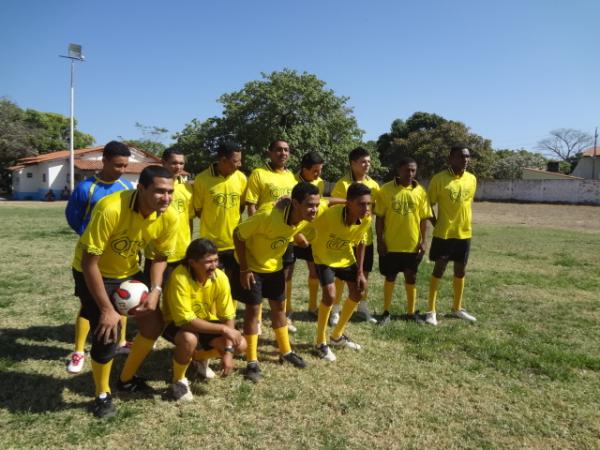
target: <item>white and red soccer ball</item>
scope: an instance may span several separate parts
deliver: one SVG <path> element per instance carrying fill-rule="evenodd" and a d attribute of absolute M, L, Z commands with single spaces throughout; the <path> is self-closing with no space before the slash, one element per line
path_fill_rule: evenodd
<path fill-rule="evenodd" d="M 143 283 L 136 280 L 128 280 L 121 283 L 119 287 L 114 292 L 112 296 L 116 308 L 121 315 L 130 316 L 134 315 L 137 308 L 145 302 L 148 295 L 148 287 Z"/>

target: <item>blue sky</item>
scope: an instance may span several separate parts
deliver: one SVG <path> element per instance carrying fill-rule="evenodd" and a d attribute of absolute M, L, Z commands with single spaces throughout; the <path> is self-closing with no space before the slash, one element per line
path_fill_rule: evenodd
<path fill-rule="evenodd" d="M 260 73 L 287 68 L 314 73 L 339 95 L 347 96 L 366 139 L 376 139 L 397 118 L 407 119 L 414 111 L 426 111 L 466 123 L 472 131 L 492 140 L 493 148 L 532 148 L 554 128 L 577 128 L 591 133 L 600 123 L 600 0 L 521 0 L 487 1 L 483 0 L 365 1 L 342 0 L 270 1 L 175 1 L 105 0 L 101 2 L 56 0 L 2 0 L 0 7 L 0 96 L 8 97 L 22 107 L 69 114 L 69 69 L 67 60 L 60 58 L 70 42 L 82 44 L 87 61 L 76 66 L 76 114 L 80 129 L 95 136 L 99 145 L 118 137 L 142 138 L 134 123 L 161 126 L 177 132 L 195 117 L 202 120 L 221 112 L 218 96 L 240 89 L 248 81 L 260 78 Z"/>

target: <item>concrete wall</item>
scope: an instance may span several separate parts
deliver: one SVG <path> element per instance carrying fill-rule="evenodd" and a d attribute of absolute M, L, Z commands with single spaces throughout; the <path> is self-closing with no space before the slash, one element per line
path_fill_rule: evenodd
<path fill-rule="evenodd" d="M 475 199 L 482 201 L 510 201 L 544 203 L 559 203 L 600 205 L 600 182 L 593 180 L 478 180 L 478 186 Z"/>
<path fill-rule="evenodd" d="M 577 165 L 572 174 L 572 175 L 588 179 L 592 179 L 592 174 L 594 173 L 594 180 L 600 180 L 600 155 L 595 158 L 589 157 L 582 157 L 579 161 Z M 593 165 L 595 162 L 595 172 L 593 169 Z"/>

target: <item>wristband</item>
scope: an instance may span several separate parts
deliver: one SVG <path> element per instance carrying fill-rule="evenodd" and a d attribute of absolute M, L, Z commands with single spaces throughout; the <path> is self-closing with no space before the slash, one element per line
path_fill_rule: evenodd
<path fill-rule="evenodd" d="M 225 347 L 224 348 L 224 352 L 227 353 L 234 353 L 234 348 L 231 346 L 227 346 Z"/>
<path fill-rule="evenodd" d="M 163 290 L 161 286 L 153 286 L 150 291 L 157 290 L 158 290 L 161 295 L 163 291 Z"/>

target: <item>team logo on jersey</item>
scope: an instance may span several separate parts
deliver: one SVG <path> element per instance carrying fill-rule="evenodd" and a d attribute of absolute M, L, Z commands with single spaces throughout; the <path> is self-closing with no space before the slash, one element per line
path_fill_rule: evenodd
<path fill-rule="evenodd" d="M 138 252 L 145 248 L 146 245 L 144 240 L 130 240 L 128 236 L 124 236 L 111 241 L 111 248 L 115 253 L 124 258 L 127 258 L 133 256 L 137 256 Z"/>
<path fill-rule="evenodd" d="M 286 246 L 288 245 L 289 241 L 290 240 L 283 237 L 280 237 L 271 242 L 271 249 L 275 250 L 285 245 Z"/>
<path fill-rule="evenodd" d="M 329 239 L 326 244 L 326 248 L 332 250 L 342 250 L 345 246 L 349 246 L 350 244 L 350 240 L 348 240 L 340 238 L 334 234 L 329 235 L 330 239 Z"/>
<path fill-rule="evenodd" d="M 291 191 L 291 188 L 287 187 L 283 188 L 272 184 L 268 184 L 267 186 L 269 190 L 272 199 L 275 200 L 283 196 L 285 196 L 290 195 Z"/>
<path fill-rule="evenodd" d="M 172 201 L 172 205 L 175 210 L 180 214 L 185 212 L 185 201 L 182 199 L 176 199 Z"/>
<path fill-rule="evenodd" d="M 452 184 L 446 188 L 448 192 L 449 197 L 453 203 L 459 203 L 467 201 L 471 199 L 473 195 L 472 189 L 465 188 L 461 185 L 454 185 Z"/>
<path fill-rule="evenodd" d="M 212 196 L 213 203 L 218 206 L 228 209 L 230 208 L 239 207 L 240 203 L 240 195 L 237 193 L 213 193 Z"/>
<path fill-rule="evenodd" d="M 392 201 L 391 207 L 392 211 L 396 213 L 404 216 L 414 212 L 416 209 L 416 205 L 414 199 L 410 196 L 402 196 Z"/>

